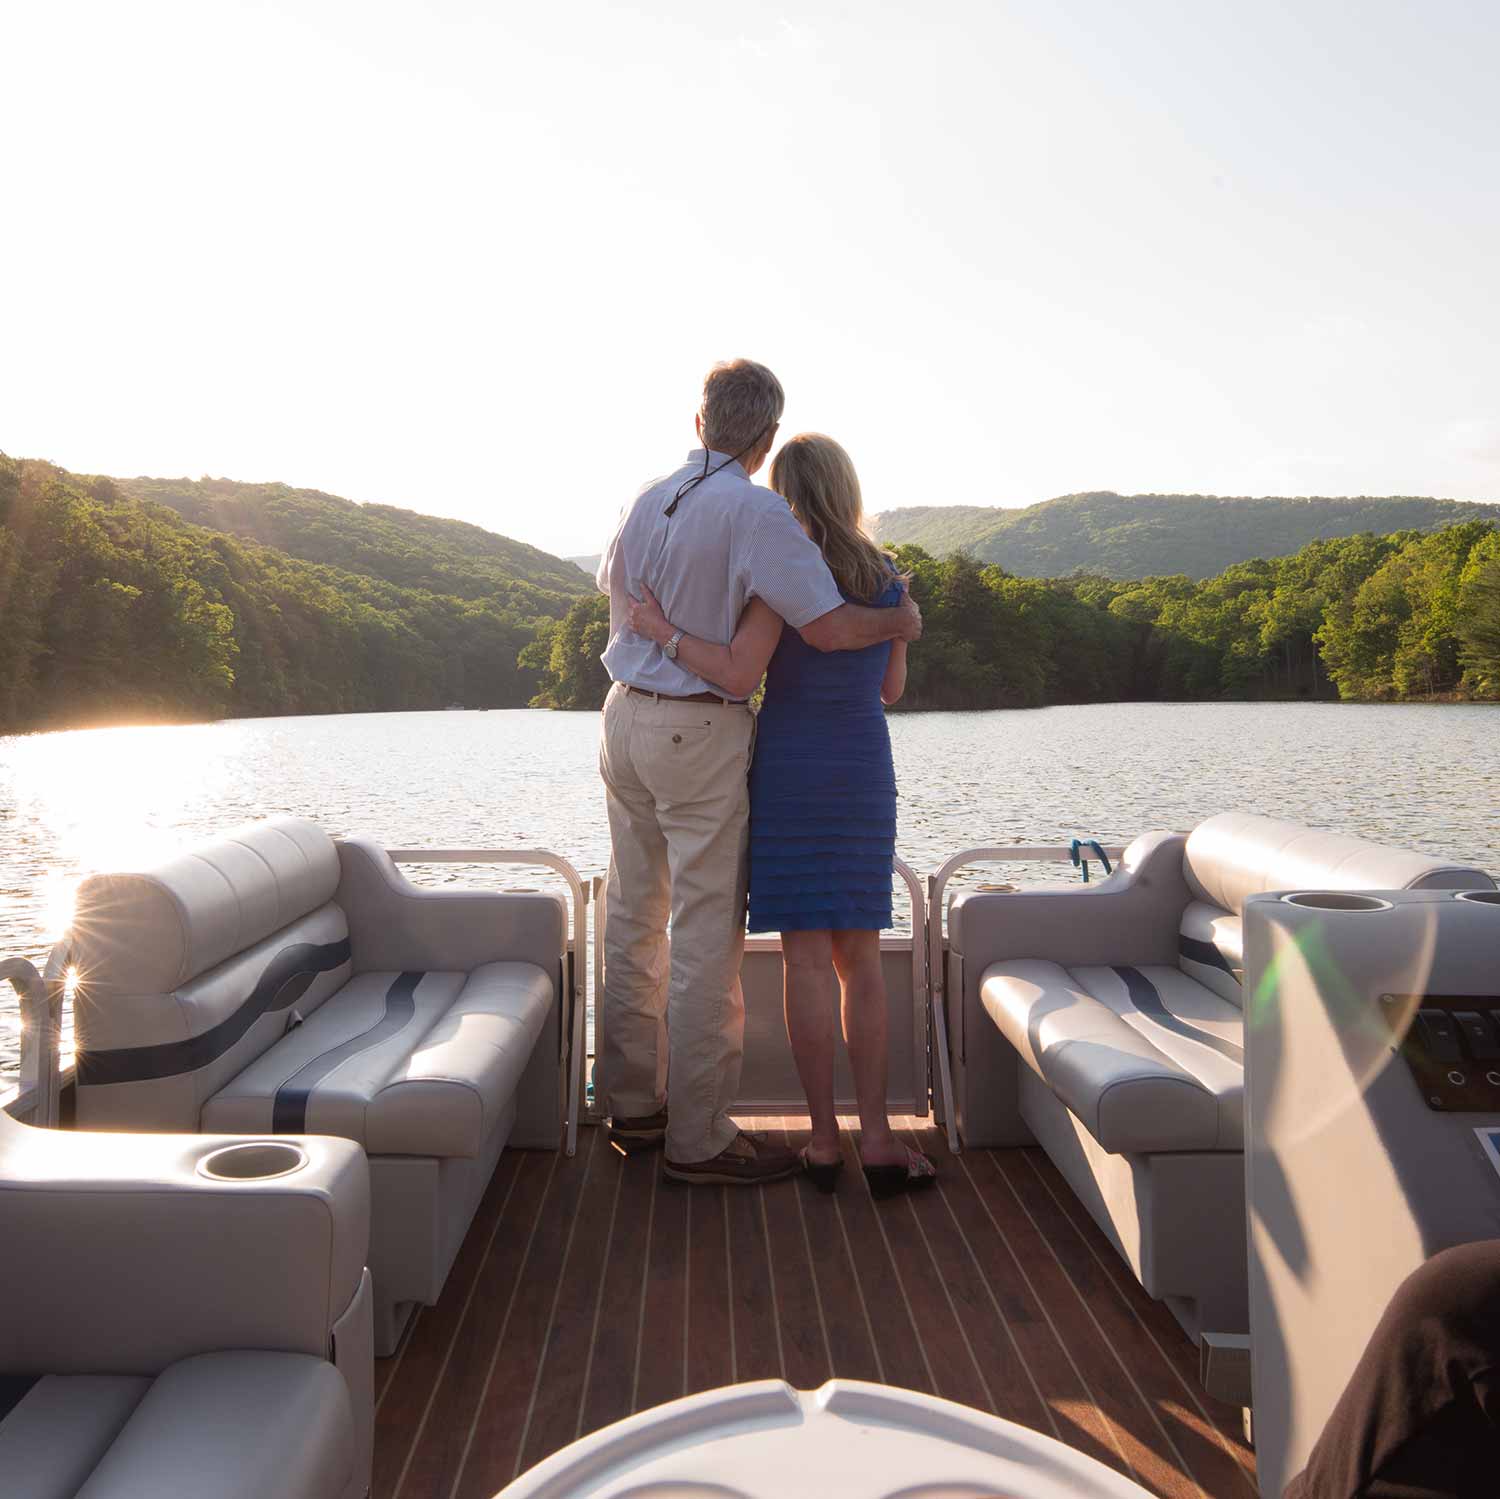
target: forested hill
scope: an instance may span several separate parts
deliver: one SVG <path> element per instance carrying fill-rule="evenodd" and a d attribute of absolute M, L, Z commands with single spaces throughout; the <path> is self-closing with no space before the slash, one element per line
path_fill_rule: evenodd
<path fill-rule="evenodd" d="M 885 511 L 873 518 L 878 539 L 889 545 L 916 544 L 935 557 L 963 551 L 982 562 L 996 562 L 1018 577 L 1055 577 L 1081 570 L 1121 580 L 1179 574 L 1198 579 L 1210 577 L 1239 561 L 1291 555 L 1313 541 L 1370 533 L 1422 530 L 1473 520 L 1500 521 L 1500 506 L 1418 497 L 1354 498 L 1262 498 L 1096 492 L 1065 496 L 1021 509 L 968 506 L 911 507 Z"/>
<path fill-rule="evenodd" d="M 322 492 L 274 483 L 249 484 L 220 479 L 185 480 L 138 478 L 114 480 L 122 493 L 168 506 L 190 521 L 265 545 L 307 561 L 334 566 L 401 586 L 468 599 L 501 599 L 530 613 L 554 613 L 546 595 L 580 595 L 593 591 L 574 565 L 531 546 L 461 521 L 429 516 L 387 505 L 358 503 Z"/>
<path fill-rule="evenodd" d="M 467 706 L 524 706 L 540 687 L 541 672 L 520 662 L 521 653 L 591 585 L 572 565 L 465 525 L 376 509 L 271 485 L 267 528 L 316 561 L 196 523 L 142 495 L 149 482 L 78 476 L 41 461 L 13 460 L 0 453 L 0 733 L 104 723 Z M 259 524 L 245 486 L 226 486 L 225 526 L 251 531 Z M 502 559 L 518 555 L 527 573 L 513 576 Z M 179 499 L 200 487 L 181 485 Z M 202 514 L 216 514 L 209 495 Z"/>

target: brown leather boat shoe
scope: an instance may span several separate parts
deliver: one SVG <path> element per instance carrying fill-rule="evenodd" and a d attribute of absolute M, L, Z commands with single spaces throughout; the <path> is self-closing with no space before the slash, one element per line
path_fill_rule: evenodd
<path fill-rule="evenodd" d="M 771 1144 L 764 1136 L 741 1131 L 730 1145 L 714 1157 L 698 1162 L 680 1163 L 664 1157 L 663 1168 L 665 1175 L 675 1180 L 693 1184 L 756 1185 L 790 1176 L 801 1168 L 798 1155 L 786 1147 Z"/>
<path fill-rule="evenodd" d="M 608 1135 L 610 1143 L 623 1153 L 658 1148 L 664 1141 L 668 1120 L 667 1109 L 662 1109 L 650 1115 L 630 1118 L 611 1116 Z"/>

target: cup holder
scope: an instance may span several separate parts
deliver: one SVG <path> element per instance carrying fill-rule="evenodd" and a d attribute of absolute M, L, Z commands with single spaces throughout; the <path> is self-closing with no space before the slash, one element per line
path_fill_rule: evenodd
<path fill-rule="evenodd" d="M 196 1170 L 201 1176 L 218 1181 L 259 1181 L 283 1177 L 301 1169 L 309 1162 L 306 1154 L 299 1146 L 282 1142 L 256 1141 L 234 1144 L 220 1148 L 199 1161 Z"/>
<path fill-rule="evenodd" d="M 1310 891 L 1284 895 L 1280 898 L 1286 903 L 1305 908 L 1345 912 L 1365 912 L 1391 909 L 1391 903 L 1378 897 L 1346 891 Z"/>
<path fill-rule="evenodd" d="M 1455 898 L 1461 901 L 1493 906 L 1500 906 L 1500 890 L 1457 891 Z"/>

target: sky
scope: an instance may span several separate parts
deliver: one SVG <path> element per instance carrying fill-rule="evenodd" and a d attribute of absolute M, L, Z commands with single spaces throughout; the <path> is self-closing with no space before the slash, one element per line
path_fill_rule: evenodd
<path fill-rule="evenodd" d="M 439 0 L 131 0 L 1 0 L 0 450 L 85 472 L 273 480 L 470 520 L 565 555 L 597 551 L 639 483 L 683 461 L 704 370 L 739 354 L 770 363 L 789 394 L 782 432 L 831 432 L 854 456 L 870 512 L 908 505 L 1021 505 L 1080 490 L 1281 494 L 1422 494 L 1500 501 L 1500 6 L 1489 0 L 926 0 L 759 4 L 756 0 Z"/>

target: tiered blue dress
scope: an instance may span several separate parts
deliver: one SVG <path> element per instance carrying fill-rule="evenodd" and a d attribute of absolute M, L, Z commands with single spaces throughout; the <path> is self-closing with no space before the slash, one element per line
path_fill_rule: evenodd
<path fill-rule="evenodd" d="M 896 789 L 889 734 L 879 692 L 892 648 L 889 642 L 855 651 L 820 652 L 807 645 L 795 630 L 786 628 L 769 665 L 750 777 L 749 931 L 882 930 L 892 926 L 892 879 L 896 824 Z M 902 586 L 894 579 L 874 605 L 892 608 L 901 602 Z"/>

